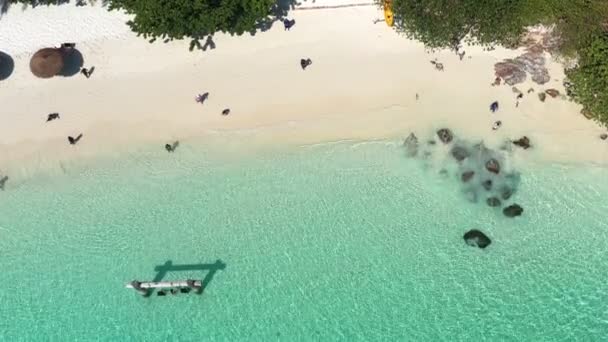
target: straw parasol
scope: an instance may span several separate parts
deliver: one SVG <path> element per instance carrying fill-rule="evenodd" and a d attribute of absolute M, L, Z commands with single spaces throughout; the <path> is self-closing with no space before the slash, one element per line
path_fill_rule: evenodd
<path fill-rule="evenodd" d="M 30 62 L 30 68 L 33 74 L 38 77 L 43 78 L 49 78 L 54 76 L 61 72 L 63 68 L 64 64 L 63 55 L 61 49 L 51 48 L 44 48 L 35 53 Z"/>

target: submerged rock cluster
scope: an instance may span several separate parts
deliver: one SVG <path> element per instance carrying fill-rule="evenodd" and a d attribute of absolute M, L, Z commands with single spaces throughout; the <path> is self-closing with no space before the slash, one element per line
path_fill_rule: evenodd
<path fill-rule="evenodd" d="M 455 170 L 456 178 L 460 184 L 465 198 L 472 202 L 482 202 L 491 207 L 500 207 L 504 201 L 508 201 L 516 191 L 521 177 L 518 172 L 505 168 L 505 152 L 489 149 L 482 143 L 473 143 L 463 140 L 455 139 L 454 135 L 448 128 L 443 128 L 437 131 L 437 137 L 447 149 L 447 164 L 452 163 L 456 164 Z M 403 141 L 407 157 L 413 157 L 419 154 L 420 144 L 418 137 L 413 132 Z M 526 136 L 513 143 L 529 148 L 529 140 Z M 427 157 L 432 153 L 427 149 L 421 157 Z M 432 147 L 437 143 L 433 140 L 426 145 Z"/>
<path fill-rule="evenodd" d="M 482 143 L 476 143 L 456 138 L 452 131 L 443 127 L 436 132 L 436 136 L 423 145 L 415 134 L 411 133 L 404 141 L 403 145 L 407 156 L 411 158 L 418 156 L 419 158 L 428 159 L 434 154 L 440 156 L 441 169 L 440 174 L 451 176 L 458 184 L 465 199 L 470 202 L 481 204 L 490 208 L 502 208 L 503 216 L 511 218 L 522 215 L 524 210 L 519 204 L 513 202 L 513 197 L 517 191 L 520 181 L 520 174 L 508 166 L 508 152 L 503 150 L 495 150 L 488 148 Z M 471 230 L 463 237 L 467 244 L 483 248 L 490 244 L 490 239 L 478 230 Z M 525 149 L 530 147 L 530 141 L 526 136 L 512 143 Z M 438 139 L 439 143 L 434 140 Z"/>

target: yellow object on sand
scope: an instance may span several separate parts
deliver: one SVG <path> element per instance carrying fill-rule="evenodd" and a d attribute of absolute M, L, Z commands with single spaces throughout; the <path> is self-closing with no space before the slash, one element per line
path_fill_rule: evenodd
<path fill-rule="evenodd" d="M 385 21 L 387 25 L 392 27 L 394 23 L 394 20 L 392 8 L 392 1 L 390 0 L 385 0 L 384 3 L 384 13 Z"/>

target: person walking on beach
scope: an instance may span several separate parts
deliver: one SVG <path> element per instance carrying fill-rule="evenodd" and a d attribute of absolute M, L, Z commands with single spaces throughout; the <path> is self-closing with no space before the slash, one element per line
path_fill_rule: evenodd
<path fill-rule="evenodd" d="M 286 18 L 286 19 L 283 20 L 284 27 L 285 31 L 289 31 L 295 24 L 295 19 L 290 20 Z"/>
<path fill-rule="evenodd" d="M 71 136 L 68 136 L 68 140 L 69 144 L 74 145 L 78 143 L 81 139 L 83 136 L 83 134 L 81 133 L 75 138 Z"/>
<path fill-rule="evenodd" d="M 91 76 L 95 69 L 95 68 L 93 65 L 90 69 L 84 68 L 81 71 L 81 72 L 87 79 Z"/>
<path fill-rule="evenodd" d="M 166 144 L 165 147 L 166 151 L 169 152 L 174 152 L 179 145 L 179 141 L 176 141 L 172 143 L 174 144 Z"/>
<path fill-rule="evenodd" d="M 59 113 L 51 113 L 49 114 L 48 114 L 46 122 L 52 121 L 60 118 L 60 117 Z"/>
<path fill-rule="evenodd" d="M 308 66 L 312 64 L 312 60 L 309 58 L 305 59 L 301 59 L 300 64 L 302 69 L 305 70 Z"/>

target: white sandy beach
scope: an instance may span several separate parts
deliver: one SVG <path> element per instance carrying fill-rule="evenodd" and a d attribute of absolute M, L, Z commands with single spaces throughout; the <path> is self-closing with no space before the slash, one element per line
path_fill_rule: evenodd
<path fill-rule="evenodd" d="M 517 151 L 522 158 L 541 158 L 548 161 L 608 163 L 608 143 L 597 137 L 606 130 L 579 114 L 581 107 L 571 102 L 558 98 L 540 102 L 535 94 L 526 94 L 517 109 L 511 86 L 492 87 L 494 63 L 522 52 L 499 49 L 489 52 L 470 47 L 465 48 L 467 57 L 462 61 L 451 51 L 427 52 L 420 43 L 408 40 L 383 23 L 372 23 L 383 14 L 375 6 L 291 11 L 289 15 L 297 24 L 288 32 L 279 21 L 269 31 L 237 37 L 219 34 L 215 36 L 216 50 L 189 52 L 187 41 L 151 44 L 130 32 L 124 22 L 129 17 L 118 12 L 109 13 L 103 8 L 66 6 L 22 10 L 15 5 L 0 20 L 0 50 L 14 57 L 15 69 L 10 78 L 0 82 L 0 173 L 27 174 L 37 169 L 57 168 L 63 160 L 120 152 L 134 146 L 157 144 L 161 150 L 165 143 L 175 140 L 185 143 L 210 135 L 238 133 L 245 144 L 263 146 L 267 144 L 296 145 L 347 139 L 376 139 L 406 137 L 412 130 L 423 135 L 443 126 L 449 127 L 458 135 L 496 145 L 508 138 L 530 137 L 535 151 Z M 63 42 L 76 42 L 85 59 L 85 67 L 95 66 L 96 70 L 90 79 L 78 75 L 68 78 L 37 79 L 29 70 L 29 58 L 39 48 L 58 45 Z M 542 86 L 527 82 L 517 87 L 523 90 L 556 88 L 563 94 L 563 68 L 552 60 L 549 65 L 552 81 Z M 69 146 L 65 137 L 84 133 L 84 139 L 76 146 Z M 368 1 L 316 0 L 315 6 Z M 196 94 L 210 92 L 209 100 L 203 105 L 194 102 Z M 299 65 L 300 58 L 312 58 L 313 64 L 304 72 Z M 436 71 L 429 61 L 436 58 L 445 65 L 445 72 Z M 61 119 L 46 124 L 46 114 L 60 112 Z M 497 114 L 490 114 L 489 104 L 495 100 L 501 103 Z M 504 122 L 501 129 L 493 131 L 490 126 L 496 119 Z M 224 108 L 231 108 L 230 116 L 219 115 Z"/>

